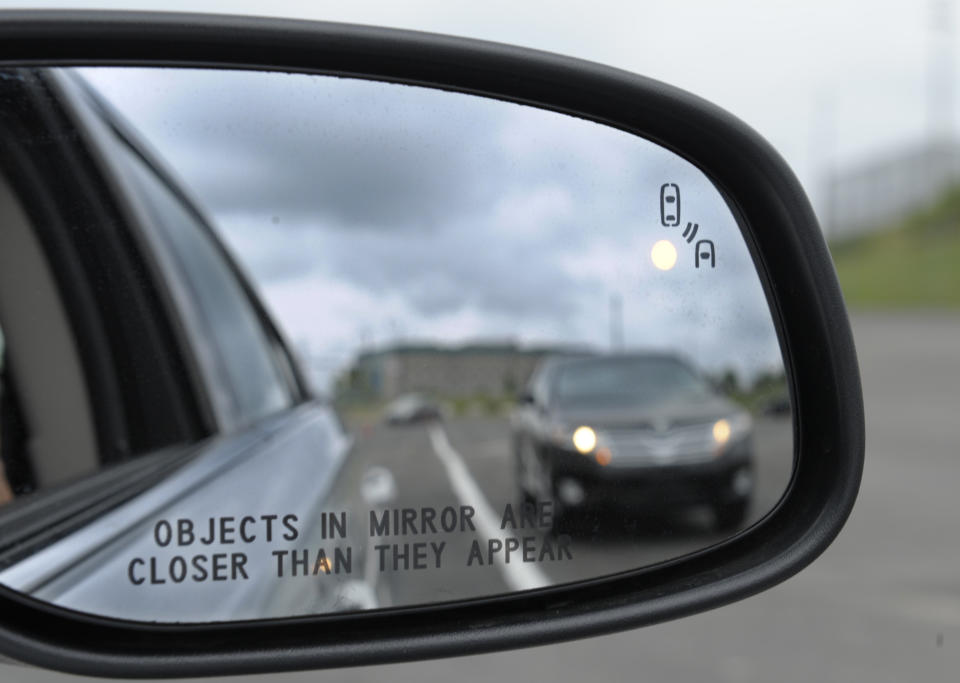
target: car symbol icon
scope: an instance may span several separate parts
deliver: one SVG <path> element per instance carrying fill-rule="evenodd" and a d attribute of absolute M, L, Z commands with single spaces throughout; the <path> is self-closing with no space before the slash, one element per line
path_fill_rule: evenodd
<path fill-rule="evenodd" d="M 680 194 L 678 185 L 674 183 L 666 183 L 661 186 L 660 193 L 660 206 L 661 222 L 663 226 L 667 227 L 678 226 L 680 222 Z"/>

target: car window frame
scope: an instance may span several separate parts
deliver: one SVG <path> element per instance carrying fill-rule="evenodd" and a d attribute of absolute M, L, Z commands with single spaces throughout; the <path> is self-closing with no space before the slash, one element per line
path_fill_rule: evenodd
<path fill-rule="evenodd" d="M 3 170 L 25 212 L 54 275 L 57 292 L 68 315 L 71 333 L 80 355 L 91 406 L 98 406 L 94 414 L 100 457 L 103 462 L 120 462 L 159 446 L 201 438 L 210 433 L 210 424 L 191 378 L 182 345 L 177 342 L 169 310 L 163 306 L 127 216 L 74 102 L 62 92 L 47 70 L 26 68 L 8 72 L 7 84 L 13 83 L 23 90 L 23 108 L 16 116 L 29 127 L 24 140 L 45 139 L 54 143 L 31 149 L 15 142 L 16 128 L 4 137 Z M 162 431 L 155 436 L 135 437 L 139 423 Z M 160 391 L 164 399 L 160 408 L 139 392 L 148 385 L 154 402 Z"/>
<path fill-rule="evenodd" d="M 212 393 L 216 387 L 230 387 L 230 383 L 216 363 L 204 359 L 201 345 L 205 343 L 201 329 L 190 329 L 189 321 L 184 316 L 185 302 L 170 289 L 177 287 L 175 265 L 163 263 L 159 257 L 163 249 L 155 244 L 151 235 L 165 229 L 135 201 L 141 189 L 126 177 L 122 156 L 124 147 L 138 157 L 149 170 L 193 219 L 243 293 L 244 301 L 253 313 L 268 343 L 268 361 L 275 370 L 289 399 L 287 410 L 313 398 L 306 379 L 285 338 L 260 298 L 246 273 L 212 226 L 212 222 L 166 162 L 136 130 L 130 122 L 78 75 L 62 69 L 52 69 L 51 73 L 64 89 L 72 91 L 71 99 L 75 107 L 82 108 L 87 119 L 89 134 L 117 188 L 117 194 L 126 203 L 131 216 L 131 231 L 136 233 L 145 260 L 150 261 L 160 286 L 167 289 L 168 306 L 177 322 L 184 345 L 188 347 L 195 373 L 197 390 L 204 395 L 218 432 L 243 425 L 229 409 L 217 406 Z"/>

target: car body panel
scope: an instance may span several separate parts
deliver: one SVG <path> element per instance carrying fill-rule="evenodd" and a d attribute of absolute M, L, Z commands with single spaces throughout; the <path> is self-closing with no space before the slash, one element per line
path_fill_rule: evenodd
<path fill-rule="evenodd" d="M 175 586 L 168 573 L 154 577 L 168 583 L 151 585 L 149 557 L 157 556 L 160 568 L 167 569 L 170 556 L 237 552 L 234 542 L 205 544 L 199 541 L 204 532 L 197 528 L 195 543 L 181 547 L 175 539 L 165 548 L 156 547 L 155 526 L 159 519 L 172 520 L 175 529 L 177 519 L 206 520 L 234 516 L 236 526 L 244 516 L 276 515 L 274 542 L 283 533 L 282 516 L 295 514 L 299 520 L 310 520 L 318 513 L 351 444 L 333 420 L 329 408 L 313 402 L 247 430 L 199 445 L 193 459 L 153 488 L 124 503 L 110 513 L 26 559 L 0 572 L 0 583 L 65 608 L 119 618 L 147 621 L 227 621 L 288 614 L 290 608 L 273 602 L 278 583 L 270 566 L 247 565 L 250 580 L 212 580 L 197 582 L 189 578 Z M 259 542 L 243 545 L 250 557 L 272 561 L 262 521 L 251 534 L 260 534 Z M 118 577 L 127 577 L 134 557 L 147 558 L 143 571 L 147 582 L 118 581 Z M 296 596 L 299 601 L 312 596 L 307 589 Z"/>

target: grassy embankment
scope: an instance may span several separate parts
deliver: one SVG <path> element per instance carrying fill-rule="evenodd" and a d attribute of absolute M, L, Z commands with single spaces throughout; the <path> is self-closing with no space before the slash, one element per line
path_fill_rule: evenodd
<path fill-rule="evenodd" d="M 960 309 L 960 186 L 945 194 L 939 201 L 886 230 L 831 245 L 838 275 L 848 306 L 855 309 L 891 310 L 900 309 Z"/>

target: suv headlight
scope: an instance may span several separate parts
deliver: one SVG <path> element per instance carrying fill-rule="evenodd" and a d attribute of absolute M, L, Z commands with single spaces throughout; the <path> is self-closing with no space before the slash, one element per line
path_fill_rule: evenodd
<path fill-rule="evenodd" d="M 712 431 L 713 438 L 716 444 L 721 447 L 729 443 L 738 441 L 749 434 L 752 430 L 752 420 L 749 414 L 745 413 L 738 413 L 732 416 L 718 420 L 713 424 Z"/>
<path fill-rule="evenodd" d="M 576 428 L 573 433 L 571 439 L 573 444 L 577 451 L 583 454 L 587 454 L 593 451 L 597 445 L 597 434 L 591 427 L 583 425 Z"/>
<path fill-rule="evenodd" d="M 587 425 L 572 425 L 557 423 L 552 423 L 547 426 L 547 436 L 554 445 L 564 449 L 572 449 L 582 454 L 591 454 L 597 447 L 599 440 L 599 436 L 593 428 Z"/>

